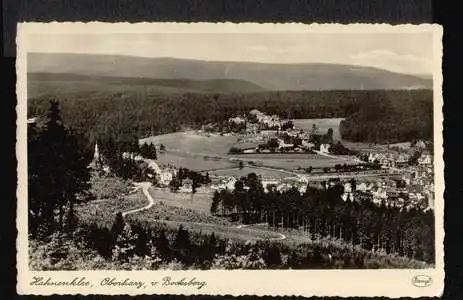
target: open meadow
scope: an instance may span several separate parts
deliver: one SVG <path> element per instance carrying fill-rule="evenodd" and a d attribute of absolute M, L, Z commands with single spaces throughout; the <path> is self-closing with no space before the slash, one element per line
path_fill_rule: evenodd
<path fill-rule="evenodd" d="M 230 172 L 220 170 L 221 175 L 228 176 L 237 173 L 233 168 L 238 166 L 239 161 L 259 166 L 292 171 L 300 167 L 305 168 L 311 167 L 316 168 L 333 167 L 337 164 L 357 164 L 356 160 L 346 156 L 331 157 L 315 154 L 291 153 L 262 153 L 234 155 L 229 155 L 228 153 L 231 147 L 237 144 L 239 137 L 235 135 L 223 136 L 216 134 L 206 134 L 193 131 L 185 131 L 149 137 L 140 140 L 140 143 L 153 143 L 157 145 L 163 144 L 167 150 L 163 152 L 159 152 L 157 160 L 161 165 L 170 165 L 176 167 L 181 167 L 199 171 L 211 171 L 230 168 Z M 326 121 L 320 123 L 327 127 L 335 121 L 329 122 L 325 120 L 336 120 L 339 124 L 338 119 L 320 119 Z M 270 174 L 270 177 L 281 177 L 282 174 Z M 305 127 L 309 127 L 313 123 L 308 122 Z M 239 174 L 244 173 L 240 171 Z"/>
<path fill-rule="evenodd" d="M 254 154 L 236 155 L 231 157 L 244 161 L 250 161 L 259 166 L 263 166 L 287 170 L 294 170 L 300 167 L 305 168 L 311 167 L 316 168 L 333 167 L 337 164 L 357 164 L 356 160 L 352 159 L 351 157 L 345 156 L 330 157 L 317 154 L 286 154 L 271 153 L 267 154 Z"/>
<path fill-rule="evenodd" d="M 238 164 L 230 161 L 226 158 L 220 158 L 209 156 L 205 156 L 194 154 L 190 154 L 182 152 L 168 150 L 163 153 L 158 153 L 157 158 L 157 162 L 161 165 L 168 165 L 173 166 L 179 168 L 186 168 L 191 170 L 200 171 L 205 170 L 227 168 L 232 167 Z"/>
<path fill-rule="evenodd" d="M 76 213 L 79 220 L 86 224 L 94 222 L 102 226 L 110 227 L 114 221 L 116 213 L 123 212 L 142 207 L 147 204 L 147 200 L 140 189 L 137 191 L 124 197 L 111 198 L 102 200 L 98 200 L 80 204 L 75 206 Z"/>
<path fill-rule="evenodd" d="M 163 189 L 152 187 L 149 190 L 150 195 L 156 202 L 158 201 L 164 203 L 165 205 L 178 207 L 198 211 L 205 214 L 210 215 L 210 209 L 213 195 L 212 192 L 205 192 L 199 191 L 195 194 L 189 193 L 174 193 L 167 189 Z"/>
<path fill-rule="evenodd" d="M 162 144 L 166 147 L 167 150 L 178 150 L 187 153 L 207 155 L 217 155 L 219 156 L 227 154 L 230 149 L 237 141 L 238 137 L 233 135 L 222 136 L 217 134 L 208 134 L 195 131 L 185 131 L 183 132 L 178 132 L 166 134 L 145 138 L 140 140 L 140 143 L 154 143 L 155 145 Z"/>
<path fill-rule="evenodd" d="M 282 179 L 291 176 L 288 172 L 284 172 L 276 170 L 249 167 L 245 167 L 241 168 L 232 168 L 226 169 L 216 170 L 209 172 L 210 177 L 218 176 L 216 177 L 228 176 L 232 176 L 237 177 L 246 176 L 250 173 L 254 173 L 259 176 L 263 178 Z"/>

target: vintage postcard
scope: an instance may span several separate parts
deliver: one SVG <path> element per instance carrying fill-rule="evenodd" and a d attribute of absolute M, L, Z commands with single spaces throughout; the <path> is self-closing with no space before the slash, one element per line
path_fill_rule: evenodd
<path fill-rule="evenodd" d="M 438 25 L 338 24 L 176 23 L 88 23 L 19 23 L 17 41 L 17 153 L 18 163 L 17 258 L 17 291 L 21 294 L 139 294 L 315 296 L 372 296 L 403 297 L 440 296 L 444 286 L 444 195 L 442 119 L 442 27 Z"/>

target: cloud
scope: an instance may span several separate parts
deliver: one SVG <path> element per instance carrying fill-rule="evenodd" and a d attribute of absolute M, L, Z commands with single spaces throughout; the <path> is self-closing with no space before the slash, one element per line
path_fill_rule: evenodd
<path fill-rule="evenodd" d="M 351 55 L 350 56 L 351 59 L 356 60 L 382 60 L 403 61 L 422 61 L 423 59 L 419 57 L 413 55 L 407 54 L 400 55 L 390 50 L 371 50 L 371 51 L 359 53 Z"/>
<path fill-rule="evenodd" d="M 387 69 L 391 69 L 398 72 L 409 73 L 432 73 L 432 60 L 427 58 L 409 54 L 399 54 L 391 50 L 379 49 L 357 53 L 349 55 L 349 59 L 355 64 L 366 65 Z"/>

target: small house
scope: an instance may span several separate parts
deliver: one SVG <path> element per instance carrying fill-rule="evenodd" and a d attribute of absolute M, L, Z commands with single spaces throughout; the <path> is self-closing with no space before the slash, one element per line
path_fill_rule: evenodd
<path fill-rule="evenodd" d="M 237 181 L 238 180 L 234 177 L 231 177 L 227 179 L 224 183 L 225 190 L 226 189 L 232 191 L 235 189 L 235 185 Z"/>
<path fill-rule="evenodd" d="M 424 154 L 420 156 L 418 160 L 418 164 L 423 165 L 428 165 L 432 163 L 432 160 L 431 155 L 427 154 Z"/>
<path fill-rule="evenodd" d="M 243 124 L 247 121 L 245 119 L 239 116 L 233 118 L 229 118 L 229 122 L 232 123 L 239 124 Z"/>
<path fill-rule="evenodd" d="M 173 174 L 171 172 L 167 171 L 162 171 L 160 175 L 160 184 L 165 185 L 169 185 L 173 178 Z"/>
<path fill-rule="evenodd" d="M 182 185 L 181 190 L 184 192 L 192 192 L 193 188 L 193 181 L 189 178 L 187 178 L 182 181 Z"/>
<path fill-rule="evenodd" d="M 330 145 L 331 144 L 320 144 L 320 152 L 325 153 L 329 153 Z"/>

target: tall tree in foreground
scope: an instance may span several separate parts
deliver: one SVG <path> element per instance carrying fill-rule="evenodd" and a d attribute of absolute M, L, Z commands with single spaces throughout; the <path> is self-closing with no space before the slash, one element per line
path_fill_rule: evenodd
<path fill-rule="evenodd" d="M 31 235 L 39 233 L 47 235 L 58 229 L 62 230 L 66 207 L 72 207 L 71 203 L 75 200 L 76 195 L 88 189 L 88 181 L 90 176 L 87 159 L 79 148 L 76 136 L 65 127 L 61 119 L 58 102 L 51 100 L 46 125 L 42 130 L 38 129 L 29 136 L 28 148 L 29 209 L 29 218 L 32 222 L 29 227 Z M 56 211 L 58 219 L 56 221 Z"/>

